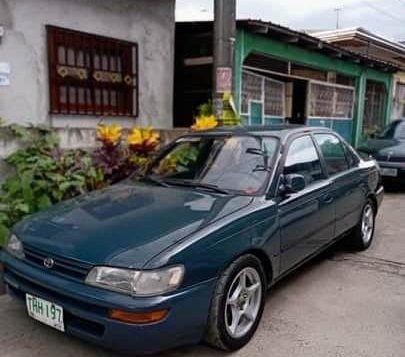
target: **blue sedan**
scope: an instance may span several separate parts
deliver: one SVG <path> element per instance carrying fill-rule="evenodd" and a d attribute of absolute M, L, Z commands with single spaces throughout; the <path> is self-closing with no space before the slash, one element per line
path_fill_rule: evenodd
<path fill-rule="evenodd" d="M 373 240 L 376 217 L 384 192 L 379 171 L 374 161 L 363 161 L 352 147 L 331 130 L 288 126 L 282 127 L 219 128 L 211 131 L 194 133 L 180 138 L 163 150 L 144 171 L 113 187 L 68 201 L 24 220 L 14 227 L 6 248 L 0 255 L 5 267 L 4 276 L 9 294 L 23 302 L 30 317 L 63 332 L 120 352 L 138 354 L 153 353 L 181 345 L 203 342 L 230 352 L 246 345 L 258 327 L 266 299 L 266 291 L 282 278 L 337 241 L 343 239 L 355 250 L 366 250 Z"/>

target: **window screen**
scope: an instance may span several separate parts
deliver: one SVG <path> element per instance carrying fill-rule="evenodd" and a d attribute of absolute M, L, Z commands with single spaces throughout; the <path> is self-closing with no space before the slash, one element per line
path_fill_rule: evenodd
<path fill-rule="evenodd" d="M 354 95 L 354 88 L 348 87 L 337 86 L 329 84 L 315 83 L 311 82 L 310 87 L 310 117 L 333 118 L 350 119 L 353 117 Z"/>
<path fill-rule="evenodd" d="M 264 115 L 271 117 L 284 117 L 285 109 L 285 85 L 283 82 L 279 81 L 246 71 L 242 71 L 242 76 L 241 110 L 241 114 L 253 114 L 249 112 L 249 103 L 252 101 L 256 103 L 261 103 L 264 107 Z"/>

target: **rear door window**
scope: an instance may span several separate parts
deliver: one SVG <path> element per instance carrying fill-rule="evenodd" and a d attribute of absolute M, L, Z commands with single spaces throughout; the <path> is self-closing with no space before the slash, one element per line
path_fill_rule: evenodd
<path fill-rule="evenodd" d="M 293 141 L 290 146 L 287 155 L 283 173 L 284 175 L 297 174 L 304 176 L 307 186 L 324 178 L 321 163 L 315 146 L 310 136 L 306 135 L 298 138 Z"/>
<path fill-rule="evenodd" d="M 327 171 L 329 175 L 333 175 L 341 173 L 349 169 L 349 165 L 343 144 L 337 137 L 331 134 L 315 134 L 315 139 L 318 144 L 320 148 L 326 164 Z"/>

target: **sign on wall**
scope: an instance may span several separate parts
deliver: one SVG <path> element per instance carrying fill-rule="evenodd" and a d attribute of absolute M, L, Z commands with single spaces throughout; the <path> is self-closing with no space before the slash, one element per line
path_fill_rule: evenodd
<path fill-rule="evenodd" d="M 9 63 L 4 62 L 0 62 L 0 86 L 8 86 L 10 85 L 10 81 L 11 67 Z"/>
<path fill-rule="evenodd" d="M 222 93 L 231 92 L 232 90 L 232 68 L 228 67 L 221 67 L 217 68 L 216 76 L 217 86 L 217 93 Z"/>

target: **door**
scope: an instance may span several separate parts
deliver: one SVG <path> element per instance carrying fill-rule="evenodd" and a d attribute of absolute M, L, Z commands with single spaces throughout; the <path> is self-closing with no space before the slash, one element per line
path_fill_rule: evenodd
<path fill-rule="evenodd" d="M 358 169 L 358 159 L 352 154 L 350 149 L 335 135 L 322 133 L 314 135 L 315 140 L 323 156 L 327 172 L 333 185 L 333 194 L 336 204 L 336 224 L 334 238 L 339 236 L 355 226 L 359 222 L 363 204 L 365 201 L 365 191 L 364 184 Z"/>
<path fill-rule="evenodd" d="M 279 214 L 281 238 L 281 273 L 286 272 L 307 257 L 322 248 L 328 238 L 333 237 L 335 210 L 330 181 L 326 179 L 317 150 L 310 135 L 304 135 L 293 140 L 288 149 L 283 170 L 283 175 L 296 174 L 304 175 L 306 186 L 302 191 L 280 198 L 279 207 Z"/>
<path fill-rule="evenodd" d="M 251 101 L 250 104 L 250 124 L 253 125 L 262 125 L 263 123 L 263 107 L 261 102 L 257 102 Z"/>
<path fill-rule="evenodd" d="M 306 122 L 307 95 L 308 89 L 308 81 L 296 79 L 293 83 L 293 98 L 292 113 L 292 117 L 290 121 L 293 124 L 305 124 Z"/>

